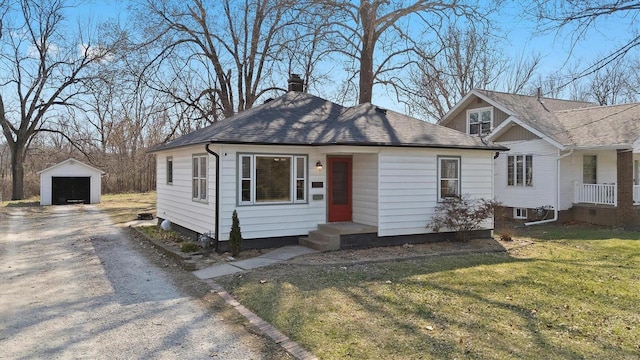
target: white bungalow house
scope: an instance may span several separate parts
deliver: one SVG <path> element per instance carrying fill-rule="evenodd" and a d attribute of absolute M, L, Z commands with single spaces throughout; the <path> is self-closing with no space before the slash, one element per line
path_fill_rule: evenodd
<path fill-rule="evenodd" d="M 626 226 L 638 224 L 638 214 L 635 205 L 640 203 L 640 104 L 628 104 L 609 106 L 600 106 L 590 103 L 512 94 L 483 90 L 472 90 L 440 120 L 438 124 L 455 129 L 467 134 L 478 136 L 509 148 L 509 152 L 501 153 L 495 161 L 495 196 L 507 209 L 507 215 L 517 219 L 527 219 L 533 223 L 539 221 L 574 220 L 606 225 Z"/>
<path fill-rule="evenodd" d="M 232 211 L 237 210 L 246 249 L 302 243 L 322 250 L 442 239 L 446 235 L 436 234 L 427 226 L 438 202 L 451 196 L 463 194 L 475 198 L 493 198 L 493 155 L 505 148 L 487 143 L 479 138 L 367 104 L 345 107 L 297 90 L 297 77 L 290 79 L 290 91 L 283 96 L 154 148 L 157 161 L 157 218 L 169 220 L 174 227 L 195 234 L 211 234 L 217 238 L 219 248 L 225 249 L 231 226 Z M 485 235 L 494 227 L 491 219 L 477 235 Z"/>

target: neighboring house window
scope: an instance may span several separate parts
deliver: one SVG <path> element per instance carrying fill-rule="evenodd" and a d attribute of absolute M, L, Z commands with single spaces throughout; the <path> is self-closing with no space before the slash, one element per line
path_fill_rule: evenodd
<path fill-rule="evenodd" d="M 202 201 L 207 199 L 207 155 L 194 155 L 192 158 L 192 199 Z"/>
<path fill-rule="evenodd" d="M 597 184 L 597 155 L 583 155 L 583 184 Z"/>
<path fill-rule="evenodd" d="M 532 186 L 533 172 L 533 155 L 509 155 L 507 158 L 507 185 L 512 186 Z"/>
<path fill-rule="evenodd" d="M 484 135 L 489 134 L 492 128 L 493 109 L 491 106 L 487 108 L 483 108 L 468 110 L 467 113 L 467 124 L 468 134 L 475 135 Z"/>
<path fill-rule="evenodd" d="M 438 186 L 439 200 L 442 200 L 461 195 L 460 187 L 460 158 L 456 157 L 438 157 Z"/>
<path fill-rule="evenodd" d="M 527 219 L 528 217 L 528 212 L 526 208 L 514 208 L 513 211 L 514 211 L 513 218 L 516 219 Z"/>
<path fill-rule="evenodd" d="M 307 183 L 307 156 L 240 154 L 239 159 L 239 200 L 241 204 L 274 203 L 306 203 Z"/>
<path fill-rule="evenodd" d="M 172 156 L 168 156 L 166 159 L 166 183 L 168 184 L 172 184 L 173 182 L 173 160 Z"/>

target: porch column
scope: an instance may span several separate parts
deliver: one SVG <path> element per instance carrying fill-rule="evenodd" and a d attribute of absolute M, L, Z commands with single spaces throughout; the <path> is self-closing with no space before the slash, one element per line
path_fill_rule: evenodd
<path fill-rule="evenodd" d="M 633 206 L 633 154 L 631 150 L 625 150 L 617 150 L 617 221 L 619 226 L 624 226 L 639 225 L 638 218 Z"/>

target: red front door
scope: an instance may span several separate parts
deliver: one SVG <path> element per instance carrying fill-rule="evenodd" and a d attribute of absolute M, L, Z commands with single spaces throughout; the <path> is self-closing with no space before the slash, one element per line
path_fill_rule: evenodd
<path fill-rule="evenodd" d="M 352 221 L 352 159 L 349 157 L 328 157 L 328 222 L 347 222 Z"/>

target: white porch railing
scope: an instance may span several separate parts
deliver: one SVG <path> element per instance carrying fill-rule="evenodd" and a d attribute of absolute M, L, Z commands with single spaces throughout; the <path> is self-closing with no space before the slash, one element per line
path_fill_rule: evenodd
<path fill-rule="evenodd" d="M 575 202 L 578 203 L 604 204 L 605 205 L 617 205 L 617 186 L 614 184 L 576 184 L 575 191 Z M 634 201 L 636 198 L 636 186 L 634 186 Z M 638 193 L 640 196 L 640 189 L 638 189 Z M 640 199 L 639 195 L 637 199 Z"/>
<path fill-rule="evenodd" d="M 640 185 L 634 185 L 633 188 L 633 200 L 634 204 L 640 204 Z"/>

